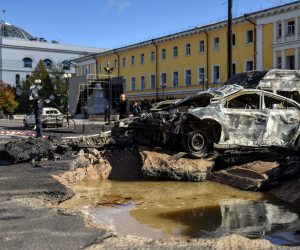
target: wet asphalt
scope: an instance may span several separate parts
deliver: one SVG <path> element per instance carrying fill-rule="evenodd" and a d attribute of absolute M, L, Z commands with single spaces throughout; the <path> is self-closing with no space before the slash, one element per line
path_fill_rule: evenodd
<path fill-rule="evenodd" d="M 56 204 L 69 198 L 72 196 L 72 192 L 54 179 L 51 175 L 63 172 L 67 168 L 65 162 L 43 162 L 42 164 L 32 163 L 27 163 L 12 165 L 8 165 L 5 161 L 0 161 L 0 249 L 82 249 L 94 243 L 101 242 L 107 235 L 104 230 L 94 228 L 86 226 L 84 218 L 81 214 L 68 211 L 58 208 L 54 208 Z M 54 206 L 53 208 L 46 207 L 45 201 L 51 202 Z"/>

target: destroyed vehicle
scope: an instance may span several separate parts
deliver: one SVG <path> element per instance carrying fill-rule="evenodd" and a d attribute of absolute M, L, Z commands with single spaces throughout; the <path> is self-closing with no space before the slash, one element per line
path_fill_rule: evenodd
<path fill-rule="evenodd" d="M 272 92 L 292 99 L 300 103 L 300 71 L 298 70 L 283 70 L 273 69 L 275 70 L 270 70 L 260 81 L 259 85 L 256 87 L 259 89 Z"/>
<path fill-rule="evenodd" d="M 180 101 L 182 99 L 176 99 L 172 100 L 168 100 L 155 103 L 151 105 L 151 107 L 148 112 L 157 112 L 162 111 L 169 112 L 170 109 L 172 105 L 173 105 Z"/>
<path fill-rule="evenodd" d="M 200 92 L 177 103 L 171 112 L 180 114 L 177 124 L 172 128 L 173 137 L 177 136 L 183 143 L 187 151 L 194 156 L 201 156 L 213 150 L 213 148 L 226 149 L 245 147 L 268 147 L 273 146 L 288 147 L 299 143 L 300 127 L 300 104 L 292 100 L 276 94 L 256 89 L 245 89 L 238 85 L 228 85 L 218 89 L 212 89 L 205 92 Z M 184 106 L 188 109 L 184 113 L 177 112 Z"/>
<path fill-rule="evenodd" d="M 261 79 L 265 76 L 268 71 L 266 70 L 262 70 L 264 71 L 251 71 L 239 73 L 234 75 L 223 84 L 226 85 L 230 85 L 237 84 L 243 87 L 244 88 L 252 88 L 252 89 L 257 87 Z"/>

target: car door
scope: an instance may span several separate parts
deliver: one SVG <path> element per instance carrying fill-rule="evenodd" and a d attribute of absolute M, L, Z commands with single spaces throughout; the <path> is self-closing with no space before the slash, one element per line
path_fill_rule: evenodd
<path fill-rule="evenodd" d="M 261 108 L 262 96 L 260 92 L 240 92 L 236 95 L 226 100 L 224 107 L 222 110 L 224 114 L 226 127 L 228 134 L 228 139 L 224 144 L 233 144 L 247 146 L 257 146 L 261 145 L 266 128 L 268 117 L 267 112 Z"/>
<path fill-rule="evenodd" d="M 285 146 L 289 145 L 293 145 L 295 140 L 294 136 L 297 131 L 299 127 L 300 121 L 300 112 L 297 106 L 293 102 L 283 98 L 265 93 L 263 97 L 263 107 L 267 110 L 269 114 L 269 118 L 267 123 L 266 132 L 264 136 L 263 140 L 266 145 Z"/>

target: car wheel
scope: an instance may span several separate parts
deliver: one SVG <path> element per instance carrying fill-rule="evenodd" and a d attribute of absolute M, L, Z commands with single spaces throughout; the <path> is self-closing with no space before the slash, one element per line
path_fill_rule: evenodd
<path fill-rule="evenodd" d="M 213 147 L 213 143 L 210 137 L 205 130 L 197 130 L 187 134 L 185 137 L 185 141 L 184 145 L 188 153 L 192 156 L 197 158 L 206 156 L 209 152 L 211 152 Z"/>

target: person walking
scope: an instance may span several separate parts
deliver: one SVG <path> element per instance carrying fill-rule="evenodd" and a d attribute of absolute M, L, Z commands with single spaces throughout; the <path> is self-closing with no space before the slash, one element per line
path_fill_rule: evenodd
<path fill-rule="evenodd" d="M 120 96 L 120 100 L 117 107 L 117 111 L 119 112 L 120 119 L 128 118 L 129 116 L 129 104 L 127 100 L 126 101 L 126 97 L 125 94 L 121 94 Z"/>
<path fill-rule="evenodd" d="M 33 105 L 35 118 L 36 130 L 36 137 L 42 137 L 42 123 L 41 118 L 42 120 L 43 106 L 43 100 L 39 97 L 38 93 L 34 93 L 32 94 L 33 100 Z"/>
<path fill-rule="evenodd" d="M 105 106 L 104 113 L 105 118 L 104 116 L 105 122 L 106 122 L 110 120 L 109 117 L 109 106 L 107 103 Z"/>
<path fill-rule="evenodd" d="M 138 104 L 137 102 L 134 102 L 132 109 L 132 112 L 134 116 L 139 116 L 141 112 L 141 108 Z"/>

